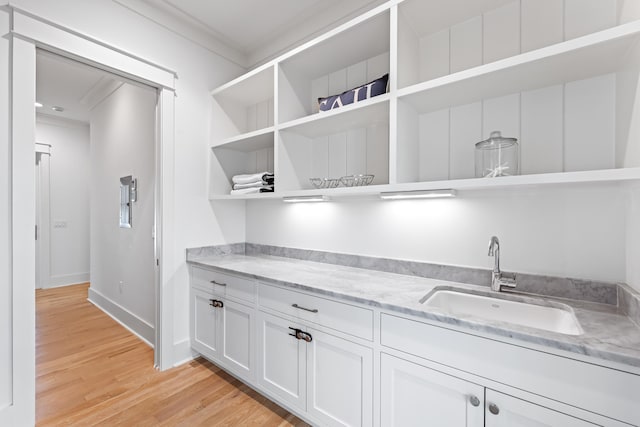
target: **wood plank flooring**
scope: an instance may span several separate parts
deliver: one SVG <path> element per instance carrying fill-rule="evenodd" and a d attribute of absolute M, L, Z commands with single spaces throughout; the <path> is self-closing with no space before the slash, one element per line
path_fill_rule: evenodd
<path fill-rule="evenodd" d="M 38 426 L 88 426 L 92 425 L 123 426 L 307 426 L 302 421 L 205 360 L 199 359 L 164 372 L 158 372 L 153 367 L 153 351 L 135 336 L 86 300 L 88 284 L 36 291 L 36 418 Z"/>

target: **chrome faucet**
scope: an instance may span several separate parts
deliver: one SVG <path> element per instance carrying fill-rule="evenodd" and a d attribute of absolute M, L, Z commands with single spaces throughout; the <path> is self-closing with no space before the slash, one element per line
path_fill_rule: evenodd
<path fill-rule="evenodd" d="M 492 273 L 491 290 L 498 292 L 502 291 L 502 287 L 511 288 L 516 288 L 516 283 L 515 276 L 511 278 L 506 276 L 506 274 L 500 271 L 500 245 L 498 237 L 492 235 L 489 245 L 488 252 L 488 256 L 494 256 L 494 267 Z"/>

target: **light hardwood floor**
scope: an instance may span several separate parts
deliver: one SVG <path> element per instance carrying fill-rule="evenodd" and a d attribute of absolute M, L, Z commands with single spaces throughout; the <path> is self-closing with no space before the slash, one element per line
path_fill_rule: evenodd
<path fill-rule="evenodd" d="M 88 425 L 161 426 L 307 426 L 303 422 L 250 388 L 201 358 L 163 373 L 153 369 L 153 351 L 135 336 L 86 300 L 88 283 L 60 288 L 37 291 L 36 348 L 36 419 L 39 426 L 62 425 L 84 426 Z"/>

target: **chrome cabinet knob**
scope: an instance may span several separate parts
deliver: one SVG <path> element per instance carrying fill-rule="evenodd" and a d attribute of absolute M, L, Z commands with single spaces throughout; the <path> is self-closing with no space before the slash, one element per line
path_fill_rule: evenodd
<path fill-rule="evenodd" d="M 479 406 L 480 402 L 480 400 L 475 395 L 471 395 L 469 398 L 469 402 L 470 402 L 472 406 L 477 407 Z"/>
<path fill-rule="evenodd" d="M 494 415 L 498 415 L 500 411 L 498 406 L 497 405 L 492 403 L 492 404 L 489 405 L 489 411 Z"/>

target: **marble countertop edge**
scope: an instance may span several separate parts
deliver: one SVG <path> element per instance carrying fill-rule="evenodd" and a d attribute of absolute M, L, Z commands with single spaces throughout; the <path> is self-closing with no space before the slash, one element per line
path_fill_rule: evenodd
<path fill-rule="evenodd" d="M 576 302 L 563 298 L 551 298 L 539 295 L 523 294 L 526 297 L 560 302 L 571 305 L 581 324 L 599 332 L 570 336 L 507 323 L 462 316 L 455 316 L 420 304 L 418 300 L 439 285 L 470 289 L 486 287 L 436 279 L 408 276 L 396 273 L 384 273 L 351 267 L 323 264 L 318 262 L 284 258 L 268 255 L 224 255 L 218 256 L 194 257 L 188 260 L 189 264 L 230 274 L 238 274 L 263 282 L 325 296 L 427 320 L 433 322 L 440 327 L 452 327 L 463 333 L 477 333 L 486 336 L 519 341 L 519 345 L 533 344 L 536 349 L 543 349 L 551 352 L 562 351 L 564 356 L 579 355 L 632 367 L 635 374 L 640 374 L 640 328 L 627 316 L 618 309 L 604 304 Z M 386 280 L 399 279 L 417 285 L 395 297 L 390 295 L 380 300 L 381 290 L 372 290 L 368 296 L 362 286 L 358 289 L 337 289 L 330 285 L 322 286 L 315 283 L 306 283 L 298 278 L 287 280 L 265 271 L 261 271 L 259 266 L 271 268 L 275 271 L 284 266 L 292 268 L 296 265 L 302 270 L 307 269 L 304 273 L 311 279 L 322 270 L 332 274 L 349 273 L 353 270 L 357 281 L 371 275 L 371 280 L 380 284 Z M 620 331 L 637 335 L 626 344 L 620 336 Z M 616 333 L 607 334 L 606 327 L 617 329 Z M 345 278 L 345 282 L 355 283 L 354 278 Z"/>

